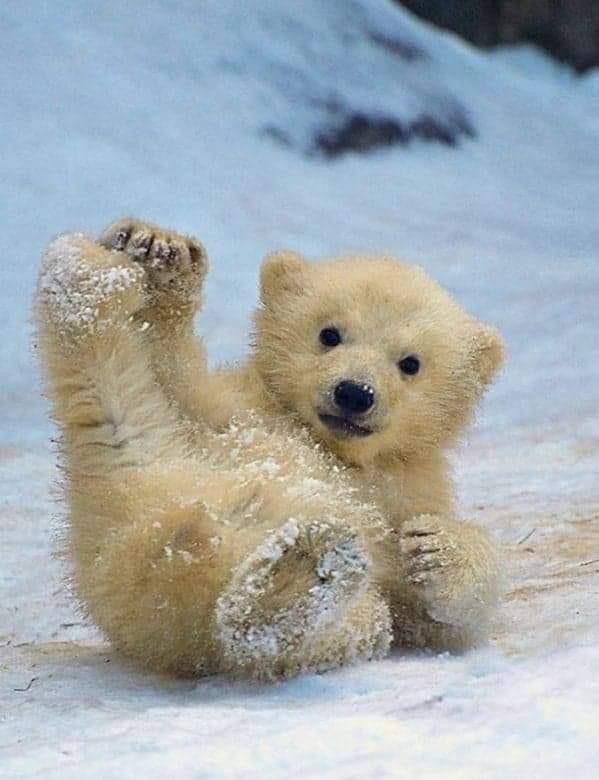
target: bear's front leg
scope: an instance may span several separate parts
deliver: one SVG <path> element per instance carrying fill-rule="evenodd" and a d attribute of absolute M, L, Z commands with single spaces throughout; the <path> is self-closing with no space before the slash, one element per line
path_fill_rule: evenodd
<path fill-rule="evenodd" d="M 237 408 L 234 400 L 230 401 L 227 384 L 208 372 L 203 347 L 193 330 L 193 318 L 201 303 L 201 292 L 208 265 L 207 255 L 201 243 L 193 238 L 130 218 L 124 218 L 110 225 L 99 238 L 100 243 L 117 255 L 122 255 L 143 271 L 146 296 L 146 305 L 136 313 L 135 319 L 144 334 L 153 370 L 157 380 L 174 407 L 184 420 L 192 423 L 191 430 L 193 438 L 197 437 L 197 423 L 206 424 L 210 427 L 219 427 L 227 423 Z"/>
<path fill-rule="evenodd" d="M 490 610 L 496 603 L 498 596 L 498 564 L 496 551 L 486 533 L 472 524 L 459 522 L 436 515 L 422 515 L 404 522 L 400 530 L 400 544 L 408 583 L 424 606 L 428 616 L 437 622 L 463 631 L 468 635 L 475 636 L 486 623 Z"/>

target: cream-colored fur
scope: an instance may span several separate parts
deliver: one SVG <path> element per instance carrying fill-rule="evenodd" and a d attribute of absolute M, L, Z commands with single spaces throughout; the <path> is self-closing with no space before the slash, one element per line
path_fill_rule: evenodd
<path fill-rule="evenodd" d="M 295 253 L 273 253 L 263 264 L 252 356 L 244 367 L 210 373 L 192 325 L 208 263 L 199 242 L 129 219 L 110 226 L 98 242 L 79 234 L 58 238 L 45 253 L 36 302 L 41 354 L 56 421 L 60 425 L 70 523 L 67 542 L 77 593 L 90 615 L 119 649 L 150 668 L 181 674 L 224 672 L 234 675 L 274 678 L 384 655 L 390 643 L 441 648 L 463 647 L 480 635 L 497 593 L 494 550 L 482 530 L 456 520 L 444 452 L 464 429 L 480 395 L 502 360 L 499 336 L 467 315 L 422 272 L 387 258 L 347 258 L 311 265 Z M 331 431 L 318 415 L 333 412 L 332 388 L 344 378 L 370 385 L 377 400 L 363 420 L 371 435 L 346 437 Z M 317 337 L 324 327 L 337 327 L 344 338 L 338 347 L 324 348 Z M 397 362 L 407 355 L 418 355 L 422 368 L 416 376 L 402 375 Z"/>

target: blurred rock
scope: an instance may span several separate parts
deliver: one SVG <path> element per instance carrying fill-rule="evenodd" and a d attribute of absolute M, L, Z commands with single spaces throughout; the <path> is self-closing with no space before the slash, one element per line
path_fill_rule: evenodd
<path fill-rule="evenodd" d="M 319 130 L 316 134 L 310 151 L 328 157 L 336 157 L 349 152 L 363 153 L 379 147 L 388 147 L 397 144 L 405 145 L 416 139 L 452 146 L 458 145 L 461 136 L 475 138 L 475 132 L 465 115 L 456 112 L 454 116 L 444 118 L 423 114 L 408 122 L 403 121 L 391 116 L 370 116 L 360 112 L 350 112 L 337 123 Z"/>
<path fill-rule="evenodd" d="M 416 14 L 440 27 L 452 30 L 462 37 L 480 46 L 490 46 L 498 43 L 498 24 L 500 0 L 404 0 L 395 0 Z"/>
<path fill-rule="evenodd" d="M 569 64 L 580 72 L 599 66 L 599 2 L 595 0 L 401 0 L 401 4 L 419 16 L 437 25 L 451 30 L 478 46 L 487 47 L 505 43 L 529 42 L 539 46 L 560 60 Z"/>

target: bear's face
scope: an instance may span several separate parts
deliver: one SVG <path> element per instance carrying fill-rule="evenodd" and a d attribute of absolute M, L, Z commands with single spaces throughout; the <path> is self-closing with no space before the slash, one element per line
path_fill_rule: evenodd
<path fill-rule="evenodd" d="M 261 275 L 261 308 L 256 317 L 255 360 L 268 392 L 282 410 L 295 415 L 345 461 L 363 465 L 379 457 L 397 456 L 406 458 L 448 445 L 464 429 L 481 394 L 501 363 L 503 350 L 499 335 L 467 315 L 440 287 L 419 270 L 386 258 L 345 258 L 311 265 L 294 253 L 277 253 L 266 258 Z"/>

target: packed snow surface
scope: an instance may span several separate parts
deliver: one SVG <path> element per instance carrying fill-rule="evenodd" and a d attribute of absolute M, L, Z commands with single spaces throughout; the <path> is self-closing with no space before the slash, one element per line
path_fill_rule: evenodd
<path fill-rule="evenodd" d="M 245 5 L 229 0 L 110 0 L 92 5 L 74 0 L 5 0 L 0 9 L 3 57 L 0 73 L 3 261 L 0 291 L 0 481 L 0 774 L 1 778 L 192 778 L 389 778 L 595 777 L 599 739 L 599 220 L 599 74 L 579 78 L 529 49 L 482 53 L 417 21 L 386 0 L 259 0 Z M 126 213 L 197 234 L 211 257 L 206 306 L 198 322 L 213 362 L 243 357 L 261 256 L 283 245 L 313 256 L 351 251 L 389 252 L 424 266 L 470 310 L 499 328 L 509 343 L 509 365 L 485 402 L 478 425 L 455 459 L 463 513 L 486 526 L 506 550 L 506 594 L 488 646 L 462 655 L 395 654 L 383 661 L 269 686 L 234 684 L 218 679 L 182 682 L 140 674 L 114 655 L 74 609 L 51 555 L 58 473 L 32 351 L 29 311 L 41 249 L 56 233 L 69 230 L 93 232 Z M 409 124 L 423 114 L 446 123 L 459 113 L 474 131 L 453 147 L 417 140 L 366 155 L 348 154 L 328 161 L 313 152 L 312 140 L 344 112 L 392 116 Z"/>

